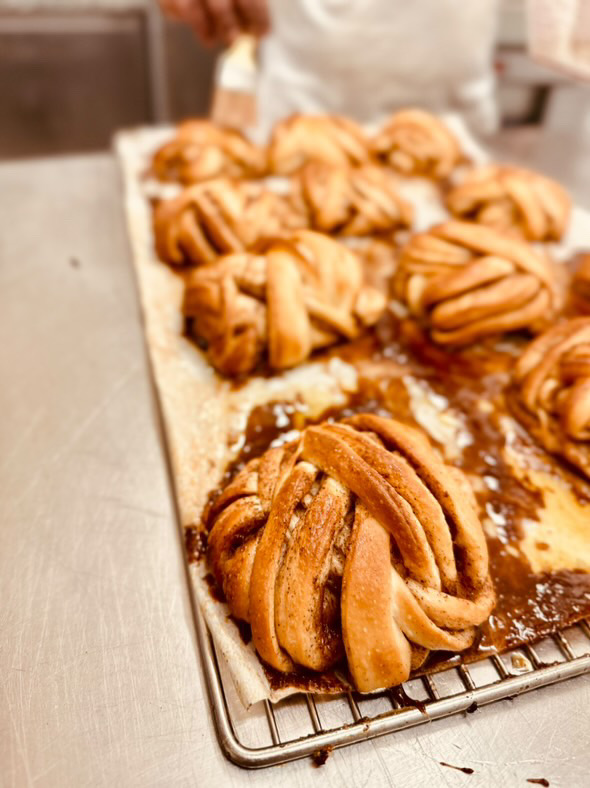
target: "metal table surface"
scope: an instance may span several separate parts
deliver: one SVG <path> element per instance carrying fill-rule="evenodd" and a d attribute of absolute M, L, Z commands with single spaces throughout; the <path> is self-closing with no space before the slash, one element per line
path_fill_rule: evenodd
<path fill-rule="evenodd" d="M 143 342 L 138 304 L 124 228 L 118 173 L 112 157 L 105 154 L 13 163 L 0 166 L 0 409 L 2 413 L 0 477 L 2 520 L 0 534 L 0 786 L 272 786 L 276 781 L 295 786 L 524 785 L 532 778 L 545 778 L 553 786 L 587 786 L 590 767 L 590 675 L 460 716 L 334 752 L 321 769 L 303 761 L 259 772 L 245 772 L 225 761 L 217 745 L 199 665 L 190 604 Z M 469 775 L 440 765 L 440 761 L 475 770 Z"/>

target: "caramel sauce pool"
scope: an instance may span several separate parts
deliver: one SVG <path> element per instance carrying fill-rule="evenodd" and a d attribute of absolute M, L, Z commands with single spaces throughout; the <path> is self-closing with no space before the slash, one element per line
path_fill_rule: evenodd
<path fill-rule="evenodd" d="M 543 492 L 517 476 L 502 456 L 506 438 L 498 421 L 509 412 L 504 395 L 509 382 L 509 370 L 525 338 L 515 338 L 497 345 L 483 344 L 453 354 L 431 344 L 413 323 L 399 322 L 387 315 L 371 334 L 358 341 L 320 354 L 320 358 L 338 357 L 357 367 L 359 389 L 348 397 L 347 405 L 324 412 L 319 420 L 344 418 L 358 412 L 373 412 L 417 426 L 404 377 L 409 376 L 424 382 L 440 399 L 443 408 L 457 413 L 470 441 L 452 463 L 464 471 L 474 486 L 482 520 L 495 525 L 492 531 L 486 528 L 491 574 L 496 589 L 497 604 L 473 647 L 461 656 L 467 662 L 536 640 L 590 614 L 590 574 L 581 571 L 533 572 L 524 553 L 519 549 L 523 519 L 534 520 L 543 502 Z M 255 408 L 249 416 L 242 451 L 226 473 L 222 486 L 249 461 L 286 435 L 309 424 L 304 403 L 273 402 Z M 582 503 L 590 502 L 590 484 L 541 450 L 524 431 L 517 433 L 521 449 L 571 488 Z M 336 673 L 321 677 L 308 671 L 286 676 L 268 671 L 274 687 L 296 684 L 307 689 L 334 691 L 343 686 Z M 202 529 L 199 540 L 189 530 L 187 550 L 194 561 L 205 553 Z M 447 654 L 439 652 L 430 657 L 425 669 L 445 666 Z M 549 549 L 549 545 L 538 543 L 537 550 Z M 460 659 L 455 655 L 452 664 Z"/>

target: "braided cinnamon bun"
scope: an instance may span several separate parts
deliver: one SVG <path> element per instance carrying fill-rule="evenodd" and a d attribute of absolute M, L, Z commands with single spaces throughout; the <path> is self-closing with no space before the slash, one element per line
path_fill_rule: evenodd
<path fill-rule="evenodd" d="M 308 427 L 296 442 L 270 450 L 247 465 L 224 490 L 212 509 L 208 552 L 216 579 L 223 589 L 233 616 L 250 623 L 254 645 L 263 661 L 282 673 L 299 666 L 323 672 L 345 658 L 356 689 L 366 693 L 401 683 L 425 660 L 430 650 L 462 651 L 473 643 L 477 626 L 486 620 L 496 602 L 489 573 L 487 548 L 471 488 L 460 471 L 445 464 L 422 433 L 399 422 L 362 413 L 340 422 Z"/>
<path fill-rule="evenodd" d="M 553 266 L 547 258 L 539 254 L 524 242 L 506 236 L 488 227 L 457 221 L 449 221 L 413 237 L 402 251 L 394 282 L 395 295 L 407 305 L 411 313 L 425 323 L 434 341 L 441 344 L 466 344 L 490 335 L 525 329 L 535 332 L 542 330 L 555 315 L 559 304 L 558 290 Z"/>
<path fill-rule="evenodd" d="M 371 150 L 381 160 L 406 176 L 420 175 L 439 180 L 448 176 L 460 161 L 461 151 L 457 140 L 442 120 L 430 113 L 419 109 L 407 109 L 396 113 L 389 119 L 372 141 Z"/>
<path fill-rule="evenodd" d="M 223 254 L 245 251 L 264 238 L 279 236 L 300 226 L 302 222 L 282 197 L 265 189 L 263 185 L 255 182 L 216 179 L 188 187 L 176 198 L 160 202 L 154 210 L 153 220 L 156 251 L 162 261 L 177 265 L 184 264 L 200 265 L 210 263 Z"/>
<path fill-rule="evenodd" d="M 236 254 L 220 258 L 215 264 L 194 270 L 187 281 L 184 309 L 186 316 L 193 318 L 194 335 L 208 343 L 209 358 L 216 369 L 229 376 L 250 373 L 266 356 L 272 369 L 284 369 L 301 363 L 316 349 L 328 346 L 342 339 L 352 339 L 378 320 L 385 308 L 385 297 L 380 291 L 365 284 L 362 264 L 352 251 L 326 236 L 308 231 L 300 231 L 283 241 L 272 241 L 264 254 Z"/>
<path fill-rule="evenodd" d="M 514 387 L 510 393 L 509 399 L 518 418 L 548 452 L 563 457 L 590 479 L 590 317 L 578 317 L 558 324 L 541 335 L 531 342 L 516 364 L 513 375 Z"/>
<path fill-rule="evenodd" d="M 307 225 L 314 230 L 345 236 L 360 236 L 390 232 L 398 228 L 412 225 L 413 207 L 399 195 L 394 177 L 386 169 L 370 165 L 353 168 L 334 167 L 318 161 L 306 164 L 293 180 L 294 192 L 292 199 L 302 216 L 306 217 Z"/>
<path fill-rule="evenodd" d="M 571 202 L 565 190 L 556 182 L 535 172 L 520 168 L 494 165 L 474 169 L 459 185 L 450 190 L 446 199 L 449 210 L 458 217 L 512 233 L 517 236 L 532 241 L 543 241 L 560 240 L 567 229 L 571 207 Z"/>
<path fill-rule="evenodd" d="M 155 176 L 164 181 L 177 181 L 186 185 L 221 176 L 236 178 L 254 178 L 263 176 L 266 171 L 266 157 L 264 151 L 249 141 L 237 130 L 220 126 L 208 120 L 190 120 L 179 124 L 174 138 L 157 151 L 153 158 L 152 169 Z"/>
<path fill-rule="evenodd" d="M 290 175 L 309 161 L 321 161 L 336 167 L 356 166 L 365 163 L 369 160 L 368 144 L 364 132 L 356 123 L 346 118 L 334 115 L 294 115 L 277 124 L 274 128 L 268 148 L 269 170 L 276 175 Z"/>

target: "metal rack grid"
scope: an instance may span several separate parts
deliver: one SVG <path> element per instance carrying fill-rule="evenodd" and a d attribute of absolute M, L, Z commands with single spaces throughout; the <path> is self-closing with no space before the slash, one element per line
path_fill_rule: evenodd
<path fill-rule="evenodd" d="M 403 685 L 404 693 L 388 691 L 368 696 L 351 693 L 335 696 L 313 696 L 300 693 L 276 704 L 264 700 L 246 713 L 238 700 L 226 667 L 217 657 L 213 641 L 198 609 L 196 621 L 200 651 L 219 741 L 226 757 L 243 768 L 262 768 L 314 755 L 318 751 L 334 749 L 463 712 L 471 712 L 483 705 L 590 672 L 590 624 L 584 621 L 546 638 L 534 646 L 524 646 L 499 656 L 494 654 L 480 662 L 450 667 L 438 673 L 410 680 Z M 404 694 L 418 705 L 403 705 Z"/>

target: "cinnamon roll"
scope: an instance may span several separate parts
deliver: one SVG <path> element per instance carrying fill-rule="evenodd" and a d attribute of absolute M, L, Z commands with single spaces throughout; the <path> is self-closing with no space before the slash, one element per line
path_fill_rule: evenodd
<path fill-rule="evenodd" d="M 294 191 L 292 200 L 310 228 L 323 232 L 345 236 L 360 236 L 392 232 L 401 227 L 408 227 L 412 224 L 413 207 L 399 195 L 393 174 L 386 169 L 370 165 L 353 168 L 335 167 L 318 161 L 307 163 L 293 180 Z"/>
<path fill-rule="evenodd" d="M 419 109 L 407 109 L 395 113 L 385 124 L 372 141 L 371 150 L 380 160 L 388 164 L 400 173 L 409 176 L 424 176 L 439 180 L 448 177 L 461 159 L 461 151 L 457 140 L 442 120 L 430 113 Z"/>
<path fill-rule="evenodd" d="M 160 202 L 154 210 L 153 220 L 156 251 L 162 261 L 177 265 L 185 264 L 198 265 L 210 263 L 223 254 L 245 251 L 261 240 L 269 237 L 280 236 L 301 226 L 301 218 L 293 212 L 284 198 L 267 190 L 260 183 L 217 179 L 188 187 L 176 198 Z"/>
<path fill-rule="evenodd" d="M 445 464 L 422 433 L 402 423 L 370 414 L 360 414 L 340 422 L 307 427 L 296 442 L 269 451 L 246 465 L 216 500 L 210 517 L 209 556 L 218 585 L 222 587 L 232 614 L 251 625 L 253 643 L 262 660 L 280 672 L 290 672 L 298 666 L 322 672 L 345 660 L 356 689 L 366 693 L 405 682 L 412 669 L 422 665 L 430 650 L 462 651 L 473 643 L 477 626 L 486 620 L 496 602 L 489 573 L 487 549 L 472 490 L 461 472 Z"/>
<path fill-rule="evenodd" d="M 157 178 L 164 181 L 177 181 L 186 185 L 221 176 L 236 178 L 255 178 L 263 176 L 266 171 L 266 157 L 264 151 L 252 143 L 237 130 L 220 126 L 208 120 L 190 120 L 179 124 L 173 139 L 158 150 L 152 160 L 152 171 Z"/>
<path fill-rule="evenodd" d="M 522 168 L 494 165 L 475 168 L 461 183 L 450 190 L 446 199 L 449 210 L 458 217 L 512 233 L 517 236 L 532 241 L 545 241 L 560 240 L 567 229 L 572 202 L 564 189 L 552 179 Z"/>
<path fill-rule="evenodd" d="M 397 297 L 406 304 L 410 312 L 424 323 L 434 341 L 441 344 L 466 344 L 488 336 L 523 329 L 538 333 L 553 319 L 561 303 L 554 268 L 550 261 L 524 242 L 506 236 L 488 227 L 457 221 L 450 221 L 432 228 L 428 232 L 415 235 L 403 249 L 394 281 L 394 289 Z"/>
<path fill-rule="evenodd" d="M 269 170 L 276 175 L 291 175 L 309 161 L 320 161 L 338 167 L 354 166 L 366 163 L 369 159 L 368 143 L 362 128 L 349 119 L 334 115 L 294 115 L 277 124 L 274 128 L 268 148 Z"/>
<path fill-rule="evenodd" d="M 590 317 L 579 317 L 562 322 L 545 332 L 530 343 L 515 365 L 513 376 L 514 387 L 509 394 L 509 399 L 518 418 L 548 452 L 563 457 L 590 479 Z"/>
<path fill-rule="evenodd" d="M 198 339 L 207 343 L 210 361 L 217 370 L 231 376 L 250 373 L 265 357 L 272 369 L 284 369 L 301 363 L 316 349 L 325 347 L 341 340 L 356 338 L 366 327 L 375 323 L 384 311 L 386 303 L 383 293 L 365 283 L 363 266 L 353 252 L 330 238 L 310 231 L 299 231 L 283 241 L 271 242 L 264 254 L 244 253 L 225 256 L 212 265 L 194 269 L 187 280 L 184 309 L 185 315 L 193 320 L 193 332 Z"/>

